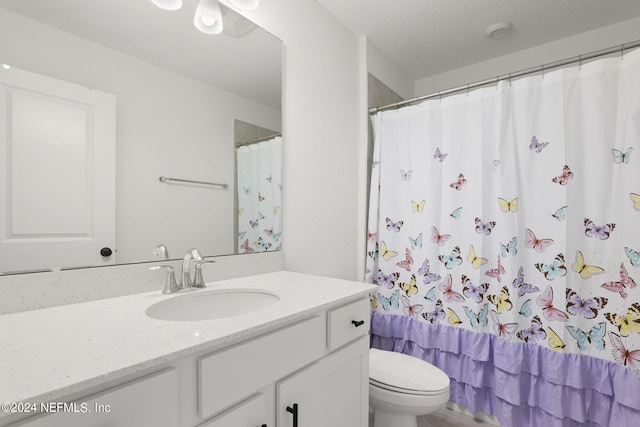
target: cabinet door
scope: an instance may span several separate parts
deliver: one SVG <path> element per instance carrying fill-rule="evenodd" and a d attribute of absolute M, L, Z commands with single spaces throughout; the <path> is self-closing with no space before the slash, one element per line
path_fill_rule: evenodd
<path fill-rule="evenodd" d="M 363 337 L 352 344 L 322 359 L 309 367 L 278 383 L 277 388 L 278 420 L 277 425 L 281 427 L 367 427 L 368 423 L 368 337 Z M 297 415 L 291 412 L 297 407 Z M 293 421 L 297 416 L 297 426 Z"/>

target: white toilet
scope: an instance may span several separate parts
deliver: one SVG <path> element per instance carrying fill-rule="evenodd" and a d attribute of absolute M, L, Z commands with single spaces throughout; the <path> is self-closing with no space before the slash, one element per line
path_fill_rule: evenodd
<path fill-rule="evenodd" d="M 443 407 L 450 398 L 450 380 L 446 374 L 434 366 L 420 359 L 400 353 L 371 348 L 370 353 L 369 383 L 370 403 L 374 413 L 374 422 L 373 427 L 417 427 L 416 417 L 432 413 Z"/>

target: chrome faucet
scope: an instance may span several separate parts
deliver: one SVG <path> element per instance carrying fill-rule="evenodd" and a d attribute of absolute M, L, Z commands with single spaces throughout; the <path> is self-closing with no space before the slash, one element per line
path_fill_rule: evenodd
<path fill-rule="evenodd" d="M 191 277 L 191 260 L 198 262 L 203 262 L 202 258 L 199 252 L 196 248 L 193 248 L 187 252 L 183 259 L 182 272 L 182 281 L 180 285 L 180 289 L 186 289 L 190 288 L 194 286 L 194 282 Z M 204 287 L 204 283 L 203 285 L 198 287 Z"/>

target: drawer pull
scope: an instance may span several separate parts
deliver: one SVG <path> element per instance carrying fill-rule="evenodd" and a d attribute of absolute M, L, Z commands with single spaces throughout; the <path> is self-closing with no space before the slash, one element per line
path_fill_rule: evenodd
<path fill-rule="evenodd" d="M 356 327 L 362 326 L 365 322 L 364 320 L 357 321 L 353 320 L 350 322 Z"/>
<path fill-rule="evenodd" d="M 293 414 L 293 427 L 298 427 L 298 404 L 293 404 L 292 407 L 287 406 L 286 411 L 292 414 Z"/>
<path fill-rule="evenodd" d="M 268 427 L 267 424 L 263 424 L 259 427 Z"/>

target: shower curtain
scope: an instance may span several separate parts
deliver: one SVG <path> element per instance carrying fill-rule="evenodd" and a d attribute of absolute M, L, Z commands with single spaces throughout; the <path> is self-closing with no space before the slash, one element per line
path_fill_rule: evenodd
<path fill-rule="evenodd" d="M 281 249 L 281 239 L 282 219 L 280 210 L 282 193 L 281 175 L 282 167 L 282 142 L 281 137 L 275 137 L 266 141 L 238 147 L 237 152 L 237 170 L 238 178 L 237 182 L 238 204 L 238 246 L 241 253 L 273 251 Z"/>
<path fill-rule="evenodd" d="M 377 113 L 373 118 L 375 140 L 372 173 L 366 278 L 379 286 L 372 301 L 372 346 L 412 354 L 441 368 L 451 377 L 451 399 L 475 412 L 481 410 L 496 415 L 503 426 L 640 426 L 640 413 L 640 253 L 640 153 L 636 153 L 640 136 L 640 50 L 627 54 L 515 80 L 408 107 Z"/>

